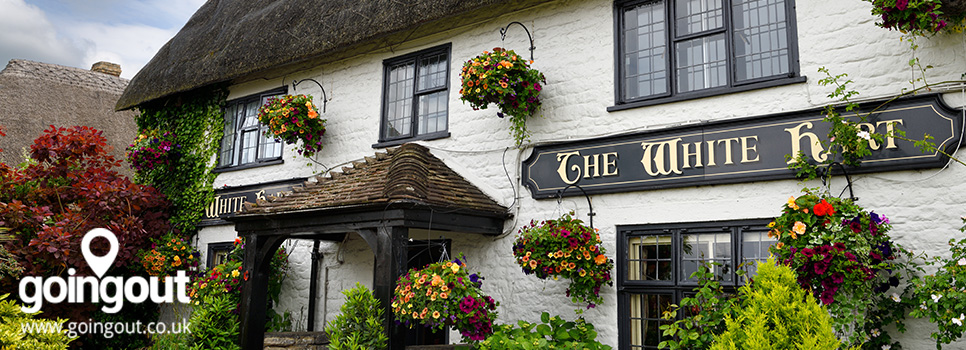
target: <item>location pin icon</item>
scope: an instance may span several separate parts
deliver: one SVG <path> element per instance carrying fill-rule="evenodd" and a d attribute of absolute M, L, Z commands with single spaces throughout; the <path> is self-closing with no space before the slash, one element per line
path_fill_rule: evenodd
<path fill-rule="evenodd" d="M 100 279 L 104 275 L 113 263 L 117 255 L 119 246 L 117 238 L 111 231 L 103 228 L 96 228 L 89 231 L 83 238 L 81 244 L 82 253 L 87 263 Z M 90 249 L 90 245 L 95 237 L 105 237 L 109 242 L 110 247 L 107 254 L 99 257 L 93 254 Z"/>

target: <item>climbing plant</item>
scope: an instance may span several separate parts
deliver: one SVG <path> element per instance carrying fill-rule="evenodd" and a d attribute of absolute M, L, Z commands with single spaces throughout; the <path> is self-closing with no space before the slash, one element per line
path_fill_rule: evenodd
<path fill-rule="evenodd" d="M 194 225 L 200 220 L 205 208 L 214 198 L 213 182 L 216 176 L 213 172 L 214 164 L 213 160 L 219 149 L 219 144 L 224 132 L 223 108 L 227 97 L 227 90 L 222 86 L 215 87 L 176 96 L 158 102 L 140 106 L 140 114 L 137 118 L 139 134 L 151 130 L 166 131 L 176 136 L 174 142 L 181 145 L 180 156 L 165 166 L 141 170 L 136 173 L 136 180 L 141 183 L 149 184 L 161 190 L 173 204 L 171 223 L 183 233 L 194 232 Z"/>

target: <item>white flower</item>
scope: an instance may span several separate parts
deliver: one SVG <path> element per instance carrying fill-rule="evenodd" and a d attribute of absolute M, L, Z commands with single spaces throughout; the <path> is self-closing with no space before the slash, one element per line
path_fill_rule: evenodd
<path fill-rule="evenodd" d="M 962 326 L 963 324 L 964 319 L 966 319 L 966 315 L 965 315 L 961 313 L 960 317 L 958 318 L 952 318 L 952 322 L 959 326 Z"/>
<path fill-rule="evenodd" d="M 861 131 L 857 133 L 857 136 L 864 139 L 869 140 L 871 139 L 871 136 L 869 132 L 865 131 Z"/>
<path fill-rule="evenodd" d="M 927 310 L 927 307 L 924 301 L 920 306 L 920 309 L 925 310 Z"/>
<path fill-rule="evenodd" d="M 940 295 L 932 294 L 931 297 L 934 303 L 938 303 L 938 302 L 942 297 L 942 295 Z"/>
<path fill-rule="evenodd" d="M 881 334 L 879 330 L 877 329 L 873 329 L 871 332 L 871 336 L 873 337 L 877 337 Z"/>
<path fill-rule="evenodd" d="M 891 345 L 890 345 L 887 344 L 882 346 L 882 350 L 889 350 L 891 349 Z"/>
<path fill-rule="evenodd" d="M 958 265 L 961 266 L 966 265 L 966 258 L 962 258 L 958 260 Z"/>
<path fill-rule="evenodd" d="M 896 293 L 892 293 L 891 298 L 892 300 L 896 302 L 900 302 L 901 301 L 901 297 Z"/>

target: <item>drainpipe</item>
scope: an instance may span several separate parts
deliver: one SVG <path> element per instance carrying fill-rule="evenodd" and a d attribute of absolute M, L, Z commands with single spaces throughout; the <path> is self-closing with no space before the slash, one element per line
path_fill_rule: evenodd
<path fill-rule="evenodd" d="M 315 331 L 316 301 L 317 303 L 319 264 L 320 260 L 324 258 L 323 254 L 319 252 L 320 240 L 314 240 L 313 248 L 311 254 L 311 266 L 310 279 L 309 294 L 308 313 L 307 330 L 311 332 Z"/>

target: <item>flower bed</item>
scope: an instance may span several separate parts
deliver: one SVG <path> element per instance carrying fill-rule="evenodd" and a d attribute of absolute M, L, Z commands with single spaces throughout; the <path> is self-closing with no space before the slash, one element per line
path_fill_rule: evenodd
<path fill-rule="evenodd" d="M 561 218 L 538 223 L 534 221 L 520 230 L 513 247 L 513 254 L 525 274 L 533 274 L 542 279 L 563 277 L 572 280 L 566 294 L 575 303 L 587 303 L 587 308 L 592 308 L 604 300 L 599 294 L 601 288 L 604 284 L 613 285 L 611 271 L 614 266 L 614 261 L 606 256 L 598 233 L 583 224 L 581 220 L 573 218 L 571 214 L 565 214 Z"/>
<path fill-rule="evenodd" d="M 452 261 L 441 262 L 428 265 L 421 269 L 412 269 L 397 281 L 391 305 L 397 321 L 410 326 L 419 324 L 429 328 L 442 330 L 451 327 L 459 331 L 464 339 L 476 341 L 482 340 L 492 333 L 493 322 L 497 316 L 496 307 L 498 303 L 482 292 L 481 287 L 483 278 L 477 274 L 470 274 L 462 260 L 458 258 Z"/>

